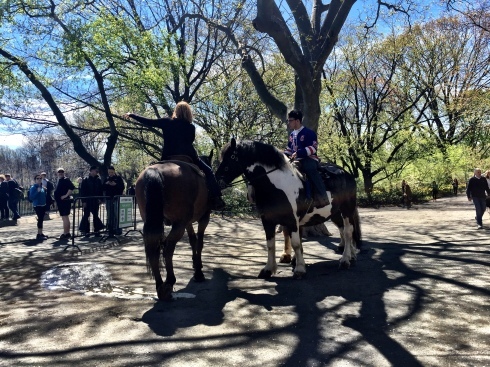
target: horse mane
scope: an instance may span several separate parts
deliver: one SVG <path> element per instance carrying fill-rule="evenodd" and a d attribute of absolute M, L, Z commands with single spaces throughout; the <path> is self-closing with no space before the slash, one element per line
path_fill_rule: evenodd
<path fill-rule="evenodd" d="M 284 167 L 286 163 L 283 152 L 271 145 L 257 141 L 252 141 L 244 140 L 246 141 L 237 142 L 237 150 L 240 154 L 240 156 L 245 158 L 249 163 L 257 162 L 264 165 L 274 168 L 280 169 Z M 223 148 L 226 149 L 227 147 Z"/>

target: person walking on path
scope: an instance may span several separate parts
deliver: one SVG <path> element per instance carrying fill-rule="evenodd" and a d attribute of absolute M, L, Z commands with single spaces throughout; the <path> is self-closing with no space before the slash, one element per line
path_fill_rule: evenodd
<path fill-rule="evenodd" d="M 106 227 L 105 226 L 99 217 L 99 210 L 100 204 L 103 194 L 103 187 L 102 182 L 98 173 L 98 167 L 94 166 L 90 167 L 89 175 L 83 179 L 80 188 L 80 196 L 82 197 L 83 215 L 79 227 L 80 232 L 86 237 L 90 237 L 90 223 L 89 218 L 92 213 L 92 216 L 95 236 L 100 236 L 99 232 Z"/>
<path fill-rule="evenodd" d="M 49 215 L 51 206 L 54 202 L 53 193 L 54 189 L 54 185 L 51 181 L 47 179 L 47 175 L 46 172 L 41 172 L 42 182 L 43 187 L 45 187 L 47 191 L 46 194 L 46 207 L 45 220 L 49 220 L 50 219 Z"/>
<path fill-rule="evenodd" d="M 452 182 L 453 190 L 453 195 L 457 196 L 458 192 L 458 187 L 459 183 L 457 179 L 458 178 L 454 178 Z"/>
<path fill-rule="evenodd" d="M 437 181 L 433 181 L 431 185 L 432 189 L 432 197 L 433 201 L 435 201 L 437 200 L 438 192 L 438 186 L 436 182 Z"/>
<path fill-rule="evenodd" d="M 71 204 L 72 204 L 71 197 L 75 188 L 73 184 L 65 175 L 64 169 L 60 167 L 57 171 L 58 177 L 58 182 L 56 188 L 54 192 L 54 198 L 56 202 L 58 209 L 59 215 L 61 216 L 63 223 L 63 232 L 59 238 L 60 240 L 67 239 L 71 238 L 70 229 L 70 219 L 69 219 Z"/>
<path fill-rule="evenodd" d="M 38 232 L 35 240 L 41 241 L 45 241 L 48 237 L 43 234 L 43 223 L 47 206 L 47 188 L 42 185 L 42 179 L 41 175 L 36 175 L 34 178 L 35 183 L 30 187 L 28 194 L 29 201 L 31 201 L 33 205 L 34 210 L 37 216 L 37 228 Z"/>
<path fill-rule="evenodd" d="M 402 199 L 403 203 L 403 207 L 406 207 L 408 210 L 411 206 L 411 200 L 412 196 L 411 189 L 408 183 L 407 184 L 405 180 L 402 180 L 402 194 L 403 198 Z"/>
<path fill-rule="evenodd" d="M 469 179 L 467 186 L 466 193 L 468 201 L 473 201 L 476 211 L 476 215 L 477 229 L 482 229 L 482 219 L 485 212 L 486 206 L 486 194 L 490 195 L 490 188 L 485 177 L 482 176 L 482 172 L 480 168 L 475 168 L 473 177 Z"/>
<path fill-rule="evenodd" d="M 221 189 L 211 168 L 204 161 L 200 159 L 193 145 L 195 138 L 195 127 L 192 123 L 193 119 L 192 109 L 187 102 L 182 101 L 176 105 L 173 113 L 172 118 L 149 119 L 132 113 L 127 113 L 122 117 L 127 118 L 131 118 L 143 125 L 162 129 L 164 144 L 162 150 L 161 160 L 167 160 L 176 155 L 184 155 L 190 157 L 194 163 L 204 172 L 208 188 L 210 205 L 213 210 L 222 210 L 226 207 L 222 197 Z"/>
<path fill-rule="evenodd" d="M 113 166 L 108 166 L 108 176 L 103 186 L 104 195 L 110 197 L 111 201 L 107 201 L 106 206 L 108 210 L 108 222 L 110 230 L 114 230 L 116 234 L 122 234 L 122 230 L 116 228 L 116 218 L 115 213 L 116 207 L 116 203 L 113 202 L 114 197 L 118 196 L 123 194 L 125 187 L 122 177 L 117 174 Z"/>
<path fill-rule="evenodd" d="M 5 180 L 5 176 L 4 175 L 0 175 L 0 220 L 7 220 L 9 219 L 8 198 L 8 184 Z"/>
<path fill-rule="evenodd" d="M 12 220 L 14 225 L 18 225 L 17 220 L 21 217 L 18 211 L 19 194 L 23 188 L 19 186 L 16 180 L 12 178 L 10 174 L 5 174 L 6 181 L 8 185 L 8 207 L 13 214 Z"/>

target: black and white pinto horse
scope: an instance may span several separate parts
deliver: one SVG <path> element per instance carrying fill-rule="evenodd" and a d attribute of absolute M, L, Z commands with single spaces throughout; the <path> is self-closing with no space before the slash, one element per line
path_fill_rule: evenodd
<path fill-rule="evenodd" d="M 258 278 L 269 278 L 277 271 L 277 264 L 275 258 L 275 225 L 282 225 L 286 240 L 285 250 L 289 240 L 294 251 L 295 260 L 294 277 L 301 278 L 306 272 L 300 236 L 300 227 L 315 225 L 330 220 L 339 228 L 341 239 L 339 250 L 343 248 L 343 252 L 339 266 L 349 268 L 351 261 L 356 260 L 357 250 L 361 244 L 360 222 L 357 209 L 356 184 L 354 177 L 337 166 L 332 165 L 336 171 L 330 170 L 327 182 L 327 195 L 331 204 L 321 208 L 316 208 L 306 194 L 303 176 L 284 154 L 273 146 L 259 142 L 243 141 L 238 143 L 233 139 L 222 150 L 220 164 L 216 172 L 216 176 L 222 188 L 229 186 L 232 181 L 243 174 L 249 185 L 253 187 L 255 203 L 260 215 L 265 232 L 268 255 L 267 263 L 260 273 Z"/>

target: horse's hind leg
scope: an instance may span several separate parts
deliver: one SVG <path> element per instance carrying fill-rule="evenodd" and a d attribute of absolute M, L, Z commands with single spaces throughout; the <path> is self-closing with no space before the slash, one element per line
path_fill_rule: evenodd
<path fill-rule="evenodd" d="M 163 284 L 163 280 L 160 271 L 160 267 L 161 263 L 160 259 L 161 253 L 161 241 L 162 239 L 160 230 L 156 233 L 151 233 L 144 228 L 143 231 L 144 237 L 145 251 L 147 260 L 147 264 L 150 269 L 155 280 L 156 289 L 158 294 L 159 290 Z"/>
<path fill-rule="evenodd" d="M 341 258 L 339 267 L 344 268 L 350 268 L 350 261 L 356 259 L 356 250 L 354 246 L 353 235 L 354 228 L 351 222 L 350 218 L 343 218 L 343 228 L 344 250 Z"/>
<path fill-rule="evenodd" d="M 169 233 L 164 242 L 163 251 L 163 257 L 165 262 L 166 274 L 166 280 L 157 290 L 158 297 L 162 300 L 170 300 L 172 297 L 173 286 L 176 282 L 176 278 L 174 273 L 173 262 L 173 255 L 175 250 L 176 244 L 182 237 L 185 231 L 185 226 L 180 224 L 176 224 L 174 223 Z"/>
<path fill-rule="evenodd" d="M 331 220 L 335 225 L 338 228 L 340 236 L 340 242 L 336 250 L 334 251 L 337 253 L 343 253 L 344 251 L 345 246 L 344 231 L 344 224 L 342 216 L 340 212 L 337 212 L 332 215 Z"/>
<path fill-rule="evenodd" d="M 289 232 L 286 228 L 282 226 L 281 225 L 284 238 L 284 250 L 280 258 L 279 262 L 288 264 L 292 262 L 292 257 L 291 252 L 292 254 L 291 238 Z"/>

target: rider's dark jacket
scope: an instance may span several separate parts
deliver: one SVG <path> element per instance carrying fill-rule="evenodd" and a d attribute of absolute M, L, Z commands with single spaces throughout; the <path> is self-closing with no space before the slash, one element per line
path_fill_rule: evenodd
<path fill-rule="evenodd" d="M 193 145 L 195 138 L 195 126 L 184 119 L 171 118 L 150 119 L 134 114 L 129 114 L 129 116 L 143 125 L 162 129 L 164 142 L 162 153 L 161 160 L 169 159 L 170 156 L 175 155 L 186 155 L 192 158 L 192 159 L 196 164 L 199 159 L 196 151 Z"/>

